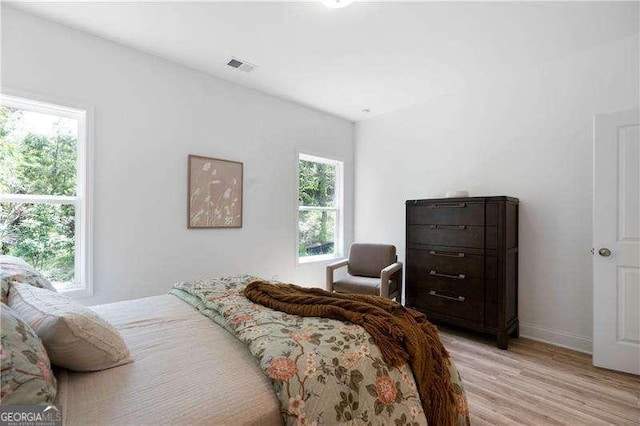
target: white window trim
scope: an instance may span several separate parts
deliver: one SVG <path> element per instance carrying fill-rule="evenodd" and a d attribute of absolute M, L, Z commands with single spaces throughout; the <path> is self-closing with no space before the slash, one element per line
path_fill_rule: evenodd
<path fill-rule="evenodd" d="M 295 251 L 296 265 L 304 265 L 312 263 L 329 261 L 343 257 L 344 247 L 344 161 L 337 159 L 319 156 L 297 151 L 295 161 L 295 194 L 296 218 L 295 229 L 296 227 Z M 299 196 L 299 160 L 317 162 L 336 166 L 336 180 L 335 197 L 336 207 L 330 207 L 300 206 L 298 202 Z M 335 234 L 335 253 L 311 256 L 300 257 L 298 254 L 300 233 L 299 232 L 299 215 L 300 211 L 337 211 L 336 216 L 337 220 Z"/>
<path fill-rule="evenodd" d="M 74 119 L 78 121 L 76 192 L 76 196 L 57 196 L 18 194 L 0 194 L 0 201 L 7 202 L 67 204 L 75 205 L 75 281 L 75 288 L 58 290 L 71 297 L 87 297 L 93 295 L 92 199 L 93 181 L 93 156 L 92 145 L 93 113 L 92 108 L 83 106 L 63 106 L 66 102 L 49 101 L 43 100 L 39 97 L 21 93 L 14 95 L 0 94 L 0 105 L 16 109 L 20 109 Z M 9 92 L 4 88 L 5 93 Z"/>

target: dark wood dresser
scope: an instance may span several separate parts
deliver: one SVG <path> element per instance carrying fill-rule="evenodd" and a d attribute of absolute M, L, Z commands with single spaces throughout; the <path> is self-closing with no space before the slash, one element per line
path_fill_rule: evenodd
<path fill-rule="evenodd" d="M 507 349 L 507 334 L 518 337 L 518 199 L 504 196 L 496 197 L 481 197 L 410 200 L 406 201 L 406 305 L 424 312 L 429 319 L 495 335 L 498 348 Z"/>

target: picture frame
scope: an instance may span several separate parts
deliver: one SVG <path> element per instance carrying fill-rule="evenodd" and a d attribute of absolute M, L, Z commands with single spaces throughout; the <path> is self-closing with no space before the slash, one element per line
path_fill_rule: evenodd
<path fill-rule="evenodd" d="M 235 161 L 197 155 L 188 155 L 188 191 L 187 208 L 188 229 L 221 228 L 242 228 L 243 204 L 243 163 Z"/>

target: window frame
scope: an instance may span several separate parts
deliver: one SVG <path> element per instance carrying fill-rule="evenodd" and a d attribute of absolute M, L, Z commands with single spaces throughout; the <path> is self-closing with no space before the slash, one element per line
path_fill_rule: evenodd
<path fill-rule="evenodd" d="M 337 259 L 343 257 L 344 225 L 344 161 L 334 158 L 327 157 L 300 151 L 296 151 L 295 174 L 295 179 L 296 231 L 295 249 L 296 257 L 296 265 L 300 265 Z M 299 203 L 300 179 L 300 160 L 333 165 L 336 166 L 335 189 L 335 207 L 308 206 L 301 206 Z M 300 226 L 300 211 L 336 211 L 335 237 L 334 246 L 335 250 L 333 254 L 327 254 L 304 256 L 299 256 Z"/>
<path fill-rule="evenodd" d="M 51 115 L 78 120 L 78 135 L 76 149 L 77 162 L 76 167 L 76 196 L 68 196 L 32 194 L 10 194 L 0 193 L 0 202 L 51 204 L 63 204 L 75 206 L 74 284 L 73 288 L 57 290 L 71 297 L 87 297 L 93 295 L 93 258 L 92 235 L 92 210 L 93 156 L 91 139 L 92 109 L 84 106 L 68 106 L 59 101 L 54 103 L 38 99 L 34 96 L 20 94 L 16 96 L 0 92 L 0 105 L 11 108 Z"/>

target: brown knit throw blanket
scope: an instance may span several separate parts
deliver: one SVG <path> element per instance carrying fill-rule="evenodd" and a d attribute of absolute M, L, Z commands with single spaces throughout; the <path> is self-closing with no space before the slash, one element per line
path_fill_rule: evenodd
<path fill-rule="evenodd" d="M 290 284 L 273 284 L 260 280 L 249 282 L 244 291 L 244 295 L 253 302 L 285 313 L 307 317 L 320 317 L 346 321 L 362 326 L 373 338 L 379 348 L 386 363 L 391 366 L 399 366 L 405 363 L 409 363 L 415 378 L 425 414 L 430 425 L 439 426 L 455 425 L 457 416 L 457 408 L 447 365 L 449 356 L 438 336 L 437 328 L 429 323 L 425 315 L 412 309 L 406 308 L 398 303 L 382 297 L 361 295 L 344 295 L 313 288 L 304 288 Z"/>

